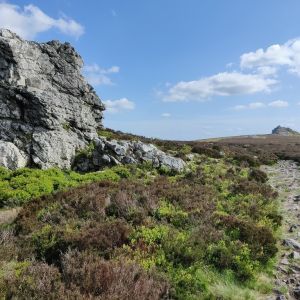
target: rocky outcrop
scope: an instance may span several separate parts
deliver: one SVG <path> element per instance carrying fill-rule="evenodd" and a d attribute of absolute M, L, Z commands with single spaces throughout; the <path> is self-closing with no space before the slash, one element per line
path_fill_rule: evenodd
<path fill-rule="evenodd" d="M 291 129 L 287 127 L 278 126 L 272 130 L 272 134 L 284 136 L 291 136 L 300 135 L 300 133 Z"/>
<path fill-rule="evenodd" d="M 0 34 L 0 165 L 13 169 L 23 167 L 28 165 L 42 168 L 57 167 L 69 169 L 72 165 L 77 169 L 82 171 L 97 170 L 104 166 L 122 163 L 138 163 L 146 161 L 151 161 L 155 167 L 165 166 L 171 169 L 179 171 L 183 169 L 185 163 L 180 159 L 169 156 L 152 145 L 139 142 L 115 141 L 108 141 L 98 137 L 97 132 L 102 126 L 102 113 L 105 108 L 93 89 L 85 80 L 81 74 L 81 70 L 83 63 L 82 59 L 70 44 L 53 41 L 46 43 L 40 43 L 25 41 L 9 30 L 1 29 Z M 96 145 L 92 155 L 87 159 L 75 160 L 77 153 L 88 147 L 88 145 Z"/>
<path fill-rule="evenodd" d="M 158 168 L 163 167 L 178 172 L 182 171 L 185 167 L 185 163 L 182 159 L 171 156 L 160 150 L 152 144 L 146 144 L 138 141 L 113 140 L 109 141 L 104 137 L 100 137 L 94 140 L 94 146 L 91 152 L 86 155 L 79 156 L 76 162 L 75 168 L 79 171 L 96 170 L 104 166 L 122 164 L 138 164 L 146 162 L 150 163 L 154 167 Z"/>
<path fill-rule="evenodd" d="M 54 166 L 65 168 L 70 168 L 76 150 L 83 148 L 93 139 L 97 136 L 97 129 L 101 126 L 103 105 L 91 86 L 86 82 L 80 72 L 83 64 L 82 59 L 70 44 L 53 41 L 41 44 L 34 42 L 24 41 L 15 34 L 8 30 L 2 29 L 0 33 L 0 140 L 13 143 L 18 149 L 24 152 L 30 163 L 42 168 Z"/>

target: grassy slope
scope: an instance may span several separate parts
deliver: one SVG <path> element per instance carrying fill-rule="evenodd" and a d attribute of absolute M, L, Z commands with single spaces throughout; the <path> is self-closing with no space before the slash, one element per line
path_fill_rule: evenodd
<path fill-rule="evenodd" d="M 187 172 L 175 175 L 165 170 L 158 171 L 147 165 L 114 168 L 84 175 L 56 170 L 41 171 L 28 169 L 11 172 L 1 169 L 0 200 L 2 206 L 22 206 L 21 212 L 13 224 L 2 224 L 0 239 L 0 297 L 43 299 L 130 299 L 258 299 L 271 291 L 272 262 L 277 250 L 275 237 L 281 222 L 276 195 L 266 183 L 266 176 L 256 168 L 262 163 L 272 163 L 277 157 L 261 150 L 212 144 L 189 144 L 165 142 L 160 141 L 158 146 L 184 158 L 192 149 L 194 153 Z"/>

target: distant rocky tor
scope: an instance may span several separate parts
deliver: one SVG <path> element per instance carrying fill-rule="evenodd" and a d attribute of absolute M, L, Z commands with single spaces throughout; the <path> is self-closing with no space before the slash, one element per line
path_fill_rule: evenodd
<path fill-rule="evenodd" d="M 291 136 L 300 135 L 300 133 L 291 129 L 287 127 L 278 126 L 272 130 L 272 134 L 284 136 Z"/>
<path fill-rule="evenodd" d="M 72 167 L 84 171 L 100 169 L 104 166 L 122 163 L 137 163 L 149 160 L 156 167 L 165 166 L 178 171 L 182 170 L 185 165 L 184 161 L 166 154 L 150 144 L 145 144 L 140 142 L 110 141 L 98 136 L 97 131 L 102 128 L 103 111 L 105 107 L 94 91 L 81 74 L 83 62 L 80 56 L 69 43 L 62 43 L 58 41 L 52 41 L 45 43 L 26 41 L 7 29 L 0 29 L 0 165 L 13 169 L 28 166 L 43 168 L 56 167 L 68 169 Z M 87 148 L 92 149 L 86 159 L 81 156 L 78 166 L 74 166 L 76 155 Z"/>

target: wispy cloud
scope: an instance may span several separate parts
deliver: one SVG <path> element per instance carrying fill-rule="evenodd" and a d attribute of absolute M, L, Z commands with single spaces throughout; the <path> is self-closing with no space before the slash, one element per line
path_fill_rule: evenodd
<path fill-rule="evenodd" d="M 78 38 L 84 33 L 84 27 L 80 24 L 74 20 L 65 16 L 56 19 L 51 17 L 44 13 L 41 9 L 36 6 L 31 4 L 26 6 L 22 7 L 5 2 L 1 2 L 0 5 L 0 27 L 9 29 L 26 39 L 34 39 L 38 33 L 44 32 L 54 28 L 65 34 Z"/>
<path fill-rule="evenodd" d="M 192 81 L 182 81 L 171 87 L 163 97 L 163 101 L 187 101 L 191 100 L 204 101 L 213 96 L 225 96 L 249 94 L 260 92 L 266 92 L 270 91 L 272 86 L 278 82 L 272 78 L 267 78 L 263 75 L 259 74 L 245 74 L 238 72 L 225 72 L 211 76 Z"/>
<path fill-rule="evenodd" d="M 84 74 L 87 80 L 90 84 L 94 86 L 103 85 L 112 85 L 113 83 L 110 77 L 108 76 L 111 74 L 118 73 L 121 69 L 117 66 L 113 66 L 107 69 L 101 68 L 99 65 L 95 64 L 91 64 L 93 65 L 88 65 L 84 66 L 83 71 Z"/>
<path fill-rule="evenodd" d="M 264 103 L 260 102 L 254 102 L 244 105 L 238 105 L 233 108 L 234 110 L 238 110 L 253 109 L 257 109 L 266 107 L 266 105 Z"/>
<path fill-rule="evenodd" d="M 122 99 L 114 100 L 107 100 L 102 102 L 104 103 L 106 108 L 106 112 L 111 113 L 117 113 L 125 111 L 132 110 L 135 108 L 135 104 L 134 102 L 129 100 L 126 98 L 120 98 Z"/>
<path fill-rule="evenodd" d="M 286 101 L 281 100 L 278 100 L 271 102 L 268 104 L 270 107 L 281 108 L 288 107 L 289 105 L 290 104 Z"/>
<path fill-rule="evenodd" d="M 281 100 L 276 100 L 271 102 L 264 104 L 266 103 L 260 102 L 254 102 L 247 104 L 241 105 L 237 105 L 233 107 L 233 109 L 238 111 L 243 110 L 252 110 L 264 108 L 268 107 L 277 108 L 284 108 L 289 106 L 289 104 L 287 101 Z"/>
<path fill-rule="evenodd" d="M 166 118 L 172 117 L 171 116 L 171 114 L 169 113 L 163 113 L 162 112 L 161 117 Z"/>

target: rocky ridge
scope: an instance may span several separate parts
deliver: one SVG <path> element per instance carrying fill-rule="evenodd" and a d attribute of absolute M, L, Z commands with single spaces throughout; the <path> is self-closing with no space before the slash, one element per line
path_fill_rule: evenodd
<path fill-rule="evenodd" d="M 105 165 L 123 163 L 133 163 L 150 160 L 156 165 L 166 165 L 172 169 L 181 170 L 184 162 L 178 158 L 174 158 L 158 150 L 155 146 L 139 143 L 128 143 L 124 141 L 109 142 L 98 136 L 97 131 L 102 128 L 104 106 L 92 87 L 88 84 L 81 74 L 83 62 L 80 56 L 70 44 L 53 41 L 42 43 L 23 40 L 11 31 L 4 29 L 0 29 L 0 165 L 13 169 L 28 166 L 43 168 L 56 167 L 68 169 L 74 165 L 76 154 L 90 145 L 95 143 L 97 151 L 93 151 L 93 160 L 86 161 L 84 170 L 99 169 Z"/>

